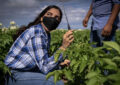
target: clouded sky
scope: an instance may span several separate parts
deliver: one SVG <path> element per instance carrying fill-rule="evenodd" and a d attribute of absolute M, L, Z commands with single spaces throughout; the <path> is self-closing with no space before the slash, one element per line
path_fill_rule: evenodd
<path fill-rule="evenodd" d="M 0 22 L 4 23 L 3 24 L 3 25 L 8 26 L 10 21 L 14 20 L 19 26 L 23 25 L 27 25 L 30 22 L 34 20 L 37 16 L 46 6 L 51 5 L 55 5 L 59 6 L 62 10 L 63 12 L 63 5 L 64 5 L 67 16 L 68 16 L 69 22 L 72 28 L 74 29 L 85 28 L 82 25 L 82 21 L 89 8 L 89 6 L 91 2 L 91 0 L 0 0 Z M 65 16 L 64 18 L 64 15 L 61 23 L 59 26 L 59 28 L 65 28 L 65 29 L 67 28 Z M 90 21 L 89 24 L 88 28 L 90 28 Z M 63 2 L 58 2 L 61 1 Z"/>

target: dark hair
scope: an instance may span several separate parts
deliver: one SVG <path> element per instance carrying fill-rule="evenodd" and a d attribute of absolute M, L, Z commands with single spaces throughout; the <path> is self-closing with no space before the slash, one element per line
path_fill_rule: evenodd
<path fill-rule="evenodd" d="M 22 32 L 23 32 L 27 29 L 34 25 L 36 25 L 40 23 L 41 23 L 40 18 L 44 16 L 46 12 L 52 8 L 58 9 L 60 13 L 60 23 L 62 18 L 62 13 L 61 9 L 57 6 L 53 5 L 51 5 L 47 7 L 37 16 L 39 17 L 35 17 L 37 18 L 32 22 L 30 22 L 27 26 L 23 26 L 18 29 L 17 33 L 13 36 L 13 38 L 14 42 L 17 38 L 17 36 L 18 38 L 20 34 L 21 36 Z"/>

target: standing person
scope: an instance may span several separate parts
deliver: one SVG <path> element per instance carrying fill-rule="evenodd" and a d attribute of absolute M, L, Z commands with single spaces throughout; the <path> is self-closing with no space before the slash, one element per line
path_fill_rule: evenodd
<path fill-rule="evenodd" d="M 8 85 L 54 85 L 52 77 L 51 79 L 46 80 L 45 75 L 46 77 L 46 74 L 60 67 L 58 66 L 61 65 L 67 65 L 71 62 L 68 60 L 64 60 L 64 62 L 63 63 L 62 52 L 59 56 L 58 62 L 55 62 L 54 59 L 54 55 L 50 57 L 48 54 L 48 50 L 50 46 L 50 33 L 53 29 L 54 31 L 60 23 L 62 18 L 62 12 L 60 8 L 54 5 L 49 5 L 51 6 L 46 7 L 33 22 L 31 22 L 28 26 L 21 28 L 20 29 L 17 36 L 19 36 L 20 37 L 16 37 L 15 41 L 9 51 L 7 57 L 6 55 L 5 63 L 11 70 L 13 77 L 16 81 L 16 82 L 11 80 L 11 79 L 9 80 Z M 63 37 L 63 41 L 62 45 L 56 52 L 60 50 L 65 51 L 66 48 L 71 44 L 74 39 L 72 31 L 74 30 L 69 30 L 69 31 L 65 33 Z M 63 82 L 58 82 L 57 85 L 63 85 Z M 22 32 L 23 30 L 25 32 Z M 22 31 L 21 30 L 22 28 Z"/>
<path fill-rule="evenodd" d="M 119 14 L 120 4 L 120 0 L 92 0 L 92 2 L 88 12 L 85 17 L 83 21 L 83 26 L 86 27 L 87 27 L 88 22 L 91 15 L 93 15 L 91 28 L 90 41 L 91 42 L 97 42 L 97 44 L 93 47 L 98 47 L 103 45 L 102 42 L 103 41 L 115 41 L 115 34 L 117 27 L 117 25 L 119 21 L 118 12 Z"/>

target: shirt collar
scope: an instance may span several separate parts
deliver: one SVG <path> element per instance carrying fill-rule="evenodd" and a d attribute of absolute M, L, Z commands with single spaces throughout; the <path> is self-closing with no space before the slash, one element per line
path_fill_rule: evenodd
<path fill-rule="evenodd" d="M 40 23 L 39 25 L 41 29 L 41 30 L 47 39 L 50 39 L 50 32 L 48 35 L 45 30 Z"/>

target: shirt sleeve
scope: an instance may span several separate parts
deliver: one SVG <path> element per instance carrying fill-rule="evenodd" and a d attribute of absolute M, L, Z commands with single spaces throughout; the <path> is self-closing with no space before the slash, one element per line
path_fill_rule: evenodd
<path fill-rule="evenodd" d="M 26 30 L 15 41 L 11 47 L 7 55 L 6 55 L 5 61 L 4 61 L 6 65 L 8 65 L 8 66 L 13 68 L 13 67 L 15 68 L 18 67 L 18 65 L 17 66 L 15 62 L 17 62 L 17 61 L 20 62 L 22 60 L 22 58 L 19 58 L 21 54 L 20 53 L 21 53 L 22 49 L 25 46 L 25 44 L 29 38 L 29 30 Z M 21 64 L 24 67 L 24 65 Z M 19 66 L 20 66 L 20 65 Z"/>
<path fill-rule="evenodd" d="M 61 53 L 58 55 L 59 59 L 58 57 L 58 62 L 55 62 L 54 59 L 54 55 L 50 57 L 49 57 L 47 48 L 45 46 L 43 42 L 42 44 L 41 36 L 35 36 L 30 39 L 32 39 L 31 42 L 32 40 L 32 45 L 35 57 L 34 59 L 35 59 L 37 65 L 42 73 L 46 74 L 51 71 L 57 67 L 60 61 L 62 61 L 62 53 Z"/>

